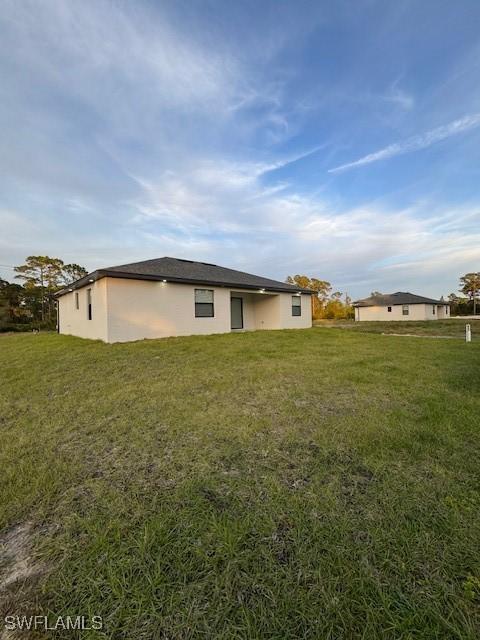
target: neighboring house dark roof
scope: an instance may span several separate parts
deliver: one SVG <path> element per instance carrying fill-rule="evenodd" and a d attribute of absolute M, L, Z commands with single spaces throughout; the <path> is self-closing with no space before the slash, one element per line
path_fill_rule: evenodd
<path fill-rule="evenodd" d="M 423 304 L 429 304 L 446 305 L 451 304 L 447 301 L 437 300 L 420 296 L 407 292 L 398 292 L 391 294 L 385 294 L 373 296 L 353 302 L 353 306 L 358 307 L 384 306 Z"/>
<path fill-rule="evenodd" d="M 217 286 L 225 286 L 256 290 L 261 289 L 282 292 L 297 292 L 312 293 L 310 290 L 286 283 L 207 263 L 168 257 L 149 260 L 106 268 L 97 270 L 78 280 L 57 293 L 57 297 L 68 293 L 69 289 L 75 289 L 105 277 L 111 277 L 144 280 L 162 281 Z"/>

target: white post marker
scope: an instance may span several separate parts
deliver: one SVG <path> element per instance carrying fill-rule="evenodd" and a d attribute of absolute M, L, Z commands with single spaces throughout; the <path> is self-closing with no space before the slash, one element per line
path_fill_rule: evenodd
<path fill-rule="evenodd" d="M 471 342 L 471 326 L 470 324 L 466 324 L 465 331 L 465 338 L 466 342 Z"/>

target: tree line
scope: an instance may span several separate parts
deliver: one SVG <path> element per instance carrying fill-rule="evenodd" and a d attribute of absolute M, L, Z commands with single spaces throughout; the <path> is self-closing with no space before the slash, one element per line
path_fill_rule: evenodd
<path fill-rule="evenodd" d="M 480 272 L 470 272 L 460 277 L 459 288 L 459 293 L 463 294 L 462 296 L 452 293 L 447 297 L 451 304 L 451 315 L 476 315 L 479 304 L 480 290 Z"/>
<path fill-rule="evenodd" d="M 354 310 L 350 296 L 334 290 L 330 282 L 318 278 L 301 275 L 287 276 L 286 282 L 314 291 L 316 295 L 312 296 L 312 313 L 313 319 L 349 319 L 354 318 Z M 451 304 L 450 315 L 476 315 L 480 304 L 480 272 L 471 272 L 459 277 L 459 293 L 463 295 L 452 293 L 447 297 Z M 370 296 L 382 295 L 380 291 L 373 291 Z"/>
<path fill-rule="evenodd" d="M 286 282 L 290 284 L 294 284 L 300 287 L 311 290 L 316 293 L 312 297 L 312 316 L 314 320 L 321 319 L 354 319 L 354 309 L 352 305 L 352 301 L 348 295 L 338 291 L 334 291 L 330 282 L 316 278 L 311 278 L 304 275 L 287 276 Z"/>
<path fill-rule="evenodd" d="M 59 258 L 52 258 L 48 256 L 28 256 L 23 264 L 14 267 L 15 278 L 23 284 L 0 279 L 0 331 L 36 329 L 42 328 L 53 329 L 56 325 L 56 306 L 55 293 L 71 283 L 87 274 L 87 269 L 77 264 L 68 264 Z"/>

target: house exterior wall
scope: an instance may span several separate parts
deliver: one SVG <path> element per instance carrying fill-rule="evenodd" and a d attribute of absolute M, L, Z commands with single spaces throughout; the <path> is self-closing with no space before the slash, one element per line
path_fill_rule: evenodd
<path fill-rule="evenodd" d="M 430 305 L 426 304 L 425 307 L 425 319 L 430 320 L 436 320 L 437 318 L 437 305 Z"/>
<path fill-rule="evenodd" d="M 312 326 L 312 317 L 311 296 L 303 294 L 300 296 L 301 300 L 301 316 L 292 316 L 292 294 L 282 294 L 280 297 L 280 328 L 284 329 L 303 328 L 307 328 Z"/>
<path fill-rule="evenodd" d="M 104 341 L 108 341 L 107 320 L 107 284 L 106 279 L 101 279 L 77 290 L 66 294 L 58 298 L 59 318 L 59 333 L 78 336 L 91 339 L 99 339 Z M 92 319 L 89 320 L 87 314 L 87 290 L 91 288 L 92 304 Z M 78 292 L 79 308 L 76 308 L 76 294 Z"/>
<path fill-rule="evenodd" d="M 292 293 L 266 294 L 253 294 L 254 303 L 255 323 L 254 328 L 258 330 L 263 329 L 278 329 L 301 328 L 308 328 L 312 326 L 311 296 L 307 294 L 301 294 L 301 316 L 292 316 Z"/>
<path fill-rule="evenodd" d="M 230 331 L 230 289 L 202 285 L 187 285 L 174 283 L 111 278 L 105 278 L 108 282 L 108 342 L 122 342 L 150 338 L 221 333 Z M 214 290 L 214 317 L 195 318 L 195 302 L 194 291 L 197 287 Z"/>
<path fill-rule="evenodd" d="M 88 321 L 86 305 L 86 286 L 78 290 L 80 298 L 80 310 L 75 310 L 75 292 L 66 294 L 59 299 L 60 332 L 87 338 L 98 338 L 108 342 L 123 342 L 151 338 L 204 334 L 225 333 L 231 331 L 230 297 L 241 297 L 243 301 L 244 330 L 295 328 L 306 328 L 312 326 L 310 295 L 301 295 L 302 316 L 291 316 L 292 294 L 288 293 L 269 294 L 199 284 L 195 285 L 166 282 L 146 281 L 106 277 L 92 284 L 93 319 Z M 195 317 L 195 288 L 214 290 L 214 317 Z"/>
<path fill-rule="evenodd" d="M 270 329 L 278 329 L 282 328 L 280 318 L 280 295 L 260 295 L 255 304 L 255 330 Z"/>
<path fill-rule="evenodd" d="M 355 321 L 412 321 L 435 320 L 442 318 L 449 317 L 449 309 L 448 305 L 416 304 L 409 304 L 409 316 L 404 316 L 402 312 L 402 305 L 392 305 L 392 312 L 388 312 L 388 306 L 355 307 Z M 435 313 L 432 312 L 435 306 Z"/>
<path fill-rule="evenodd" d="M 441 305 L 437 306 L 437 319 L 446 319 L 450 317 L 450 309 L 449 305 Z"/>

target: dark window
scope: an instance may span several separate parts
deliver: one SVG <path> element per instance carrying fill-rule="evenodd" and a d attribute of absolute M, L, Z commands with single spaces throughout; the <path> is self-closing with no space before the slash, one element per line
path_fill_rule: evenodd
<path fill-rule="evenodd" d="M 92 320 L 92 300 L 91 289 L 87 289 L 87 316 L 88 320 Z"/>
<path fill-rule="evenodd" d="M 205 289 L 195 289 L 195 317 L 214 317 L 214 291 Z"/>
<path fill-rule="evenodd" d="M 436 312 L 436 310 L 435 305 L 432 306 L 432 312 L 434 316 Z"/>
<path fill-rule="evenodd" d="M 79 293 L 77 292 L 75 292 L 75 305 L 77 311 L 79 308 Z"/>
<path fill-rule="evenodd" d="M 409 305 L 403 305 L 402 308 L 402 315 L 407 316 L 409 315 Z"/>
<path fill-rule="evenodd" d="M 292 296 L 292 316 L 301 316 L 301 297 L 299 296 Z"/>
<path fill-rule="evenodd" d="M 390 306 L 388 306 L 388 312 L 391 312 L 392 311 L 392 307 Z"/>

